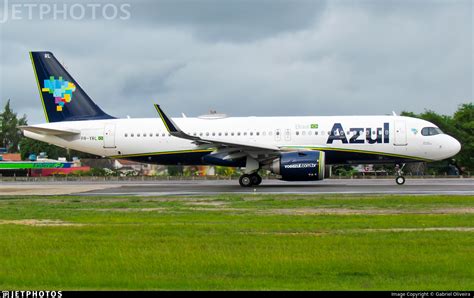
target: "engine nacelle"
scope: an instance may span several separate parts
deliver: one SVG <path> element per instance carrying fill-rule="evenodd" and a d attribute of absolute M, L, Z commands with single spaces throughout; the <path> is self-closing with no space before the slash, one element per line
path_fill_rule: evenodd
<path fill-rule="evenodd" d="M 322 180 L 324 179 L 325 163 L 325 153 L 322 151 L 301 151 L 297 152 L 289 152 L 281 153 L 280 157 L 272 161 L 266 168 L 273 173 L 281 176 L 281 180 L 290 181 L 305 181 Z"/>

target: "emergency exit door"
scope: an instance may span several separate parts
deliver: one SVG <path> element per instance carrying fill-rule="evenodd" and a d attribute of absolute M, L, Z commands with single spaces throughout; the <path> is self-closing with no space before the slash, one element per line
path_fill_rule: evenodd
<path fill-rule="evenodd" d="M 286 129 L 285 132 L 285 141 L 291 141 L 291 131 L 290 129 Z"/>
<path fill-rule="evenodd" d="M 104 128 L 104 134 L 103 138 L 104 144 L 104 148 L 114 148 L 116 147 L 115 142 L 115 131 L 116 125 L 114 124 L 106 124 Z"/>

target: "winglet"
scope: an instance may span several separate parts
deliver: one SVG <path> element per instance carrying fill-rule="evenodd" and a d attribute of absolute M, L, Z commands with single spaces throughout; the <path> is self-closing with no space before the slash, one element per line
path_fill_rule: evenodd
<path fill-rule="evenodd" d="M 174 133 L 178 133 L 182 132 L 174 123 L 163 111 L 158 104 L 154 104 L 155 108 L 156 109 L 158 113 L 169 133 L 173 134 Z"/>
<path fill-rule="evenodd" d="M 201 139 L 198 137 L 189 135 L 184 132 L 166 115 L 158 104 L 154 104 L 155 108 L 156 109 L 166 128 L 171 135 L 177 137 L 190 140 L 197 141 Z"/>

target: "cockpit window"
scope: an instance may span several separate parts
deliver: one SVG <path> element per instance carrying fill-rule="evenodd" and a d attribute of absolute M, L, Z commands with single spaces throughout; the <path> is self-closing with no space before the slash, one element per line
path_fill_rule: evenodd
<path fill-rule="evenodd" d="M 444 134 L 443 133 L 439 128 L 433 127 L 426 127 L 421 130 L 421 134 L 424 136 L 431 136 L 440 134 Z"/>

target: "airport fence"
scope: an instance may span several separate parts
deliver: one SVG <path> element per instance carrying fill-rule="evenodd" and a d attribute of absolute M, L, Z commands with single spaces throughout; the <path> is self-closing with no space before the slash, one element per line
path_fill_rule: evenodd
<path fill-rule="evenodd" d="M 139 182 L 162 181 L 197 181 L 238 180 L 239 176 L 216 176 L 218 175 L 210 176 L 88 176 L 65 175 L 61 176 L 35 177 L 0 177 L 0 182 L 62 182 L 75 181 L 94 182 L 98 183 L 103 182 Z M 334 175 L 327 179 L 335 180 L 350 179 L 395 179 L 395 176 L 391 175 L 372 175 L 359 174 L 351 176 Z M 432 178 L 467 179 L 474 178 L 470 173 L 463 175 L 411 175 L 409 174 L 404 176 L 411 179 L 434 179 Z M 268 180 L 277 180 L 279 177 L 270 175 L 271 176 L 264 176 L 263 179 Z"/>

